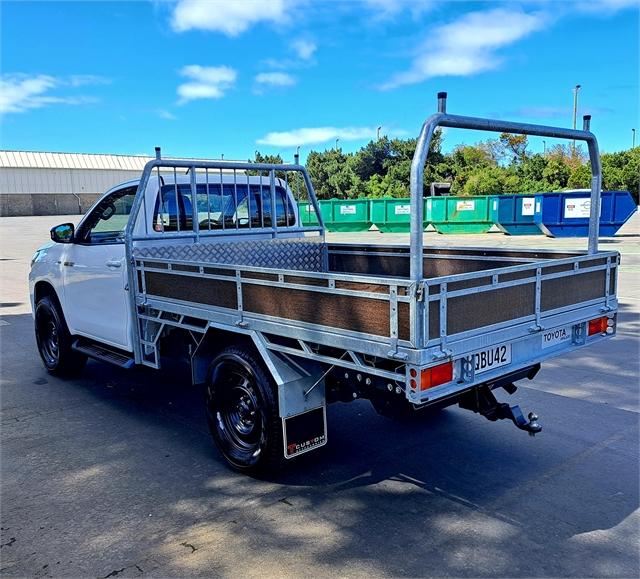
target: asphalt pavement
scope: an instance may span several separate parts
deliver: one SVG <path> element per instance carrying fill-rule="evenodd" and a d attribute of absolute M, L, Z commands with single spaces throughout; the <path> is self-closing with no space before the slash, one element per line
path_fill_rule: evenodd
<path fill-rule="evenodd" d="M 210 440 L 204 419 L 201 392 L 191 385 L 185 368 L 123 370 L 90 360 L 82 376 L 69 381 L 45 373 L 35 347 L 26 278 L 32 251 L 48 237 L 48 227 L 77 217 L 17 217 L 0 219 L 0 575 L 8 577 L 156 577 L 421 576 L 482 577 L 636 577 L 640 576 L 639 455 L 640 215 L 636 215 L 615 238 L 601 240 L 604 247 L 622 252 L 619 282 L 620 313 L 617 338 L 545 364 L 534 381 L 521 383 L 515 396 L 497 395 L 538 413 L 545 430 L 533 439 L 504 421 L 493 423 L 467 411 L 452 407 L 418 424 L 399 424 L 376 414 L 366 400 L 328 407 L 329 445 L 301 458 L 279 477 L 257 479 L 231 472 L 223 463 Z M 553 240 L 542 237 L 509 237 L 499 234 L 448 236 L 427 233 L 425 244 L 584 248 L 586 239 Z M 382 243 L 406 243 L 407 235 L 371 233 L 330 235 L 330 239 Z"/>

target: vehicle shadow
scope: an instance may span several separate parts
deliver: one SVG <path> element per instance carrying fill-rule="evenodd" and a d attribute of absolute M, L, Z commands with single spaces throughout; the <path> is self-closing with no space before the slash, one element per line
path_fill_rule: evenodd
<path fill-rule="evenodd" d="M 524 387 L 513 398 L 499 392 L 498 397 L 539 413 L 545 430 L 533 439 L 504 421 L 496 423 L 457 408 L 444 410 L 417 424 L 397 423 L 377 415 L 365 400 L 328 408 L 329 446 L 299 458 L 279 476 L 252 478 L 229 471 L 210 443 L 204 419 L 201 390 L 190 385 L 187 369 L 175 364 L 158 372 L 144 368 L 128 372 L 90 361 L 80 378 L 63 382 L 47 376 L 41 368 L 30 331 L 31 317 L 5 316 L 10 325 L 2 327 L 3 347 L 3 424 L 11 417 L 11 404 L 5 413 L 7 397 L 23 390 L 51 388 L 66 396 L 89 398 L 88 417 L 110 412 L 114 431 L 103 425 L 100 436 L 127 440 L 107 456 L 98 456 L 90 445 L 73 447 L 73 452 L 82 452 L 86 464 L 116 462 L 135 473 L 136 484 L 151 491 L 150 502 L 163 504 L 166 514 L 148 549 L 163 565 L 163 574 L 185 576 L 184 553 L 175 550 L 179 540 L 199 549 L 203 571 L 223 532 L 225 551 L 272 553 L 286 561 L 303 552 L 305 563 L 338 573 L 356 567 L 377 575 L 580 576 L 624 575 L 637 567 L 637 529 L 624 527 L 638 506 L 638 422 L 635 413 Z M 120 497 L 116 512 L 127 511 L 127 481 L 109 480 L 109 496 L 102 486 L 90 491 L 98 502 Z M 161 440 L 171 437 L 170 457 L 161 472 L 152 463 L 162 461 Z M 636 338 L 627 333 L 617 336 L 618 348 L 630 352 Z M 123 436 L 121 423 L 152 434 L 147 438 Z M 103 532 L 119 535 L 118 521 L 105 516 Z M 217 559 L 216 573 L 238 573 L 236 569 Z M 67 436 L 75 441 L 85 427 L 80 423 Z M 606 540 L 593 540 L 602 531 L 609 531 Z M 88 549 L 91 537 L 76 537 Z M 73 409 L 60 411 L 73 417 Z M 69 521 L 76 512 L 69 507 Z"/>

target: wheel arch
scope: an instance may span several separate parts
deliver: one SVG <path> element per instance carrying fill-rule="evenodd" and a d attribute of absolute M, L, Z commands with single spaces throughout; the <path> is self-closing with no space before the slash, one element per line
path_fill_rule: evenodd
<path fill-rule="evenodd" d="M 39 280 L 34 285 L 33 296 L 34 302 L 33 304 L 34 308 L 41 299 L 45 297 L 51 297 L 59 309 L 60 313 L 64 315 L 62 309 L 61 301 L 52 283 L 47 280 Z"/>
<path fill-rule="evenodd" d="M 207 381 L 211 362 L 218 352 L 228 346 L 234 345 L 251 350 L 263 363 L 267 372 L 277 381 L 277 377 L 275 376 L 267 360 L 268 356 L 266 348 L 260 347 L 261 343 L 254 332 L 239 329 L 235 331 L 219 327 L 210 327 L 191 355 L 192 380 L 194 384 L 201 384 Z"/>

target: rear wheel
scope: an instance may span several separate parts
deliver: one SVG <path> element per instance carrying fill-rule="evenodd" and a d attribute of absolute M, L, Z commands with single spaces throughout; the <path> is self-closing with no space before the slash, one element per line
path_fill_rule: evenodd
<path fill-rule="evenodd" d="M 206 393 L 206 405 L 208 425 L 217 448 L 232 467 L 241 471 L 257 471 L 276 470 L 284 464 L 282 427 L 278 409 L 276 386 L 264 370 L 259 359 L 250 352 L 237 346 L 231 346 L 223 350 L 212 362 Z"/>
<path fill-rule="evenodd" d="M 86 356 L 72 350 L 71 345 L 72 339 L 63 316 L 55 300 L 49 296 L 45 296 L 38 301 L 35 312 L 35 330 L 36 340 L 39 352 L 47 371 L 53 375 L 68 376 L 79 373 L 83 368 L 86 362 Z"/>

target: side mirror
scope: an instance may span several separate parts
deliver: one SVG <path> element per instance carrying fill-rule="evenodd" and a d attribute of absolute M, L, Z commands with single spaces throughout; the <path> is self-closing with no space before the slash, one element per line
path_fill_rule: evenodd
<path fill-rule="evenodd" d="M 50 235 L 52 240 L 57 243 L 72 243 L 74 234 L 74 225 L 71 223 L 66 223 L 53 227 L 50 231 Z"/>

